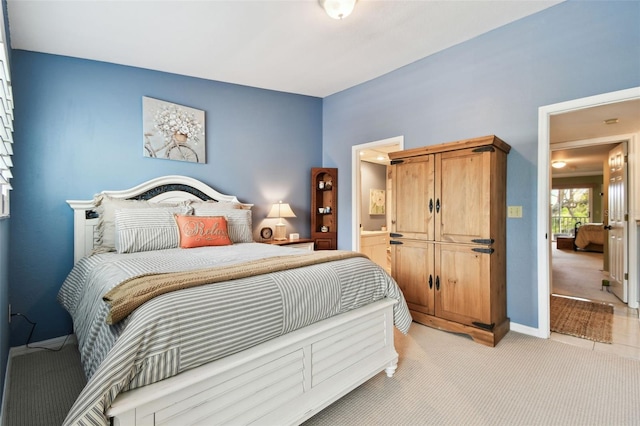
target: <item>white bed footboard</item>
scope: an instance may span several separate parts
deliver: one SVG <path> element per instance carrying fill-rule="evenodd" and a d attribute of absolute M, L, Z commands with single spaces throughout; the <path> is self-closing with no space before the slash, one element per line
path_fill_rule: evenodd
<path fill-rule="evenodd" d="M 383 370 L 391 377 L 397 365 L 398 358 L 393 341 L 393 300 L 386 299 L 350 312 L 331 318 L 277 338 L 250 349 L 154 384 L 124 393 L 117 397 L 108 412 L 116 426 L 218 424 L 299 424 Z"/>

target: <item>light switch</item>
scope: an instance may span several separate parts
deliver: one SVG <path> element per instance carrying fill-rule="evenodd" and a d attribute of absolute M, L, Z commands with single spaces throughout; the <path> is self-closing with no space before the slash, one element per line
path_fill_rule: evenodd
<path fill-rule="evenodd" d="M 522 206 L 508 206 L 508 212 L 507 217 L 512 218 L 522 218 Z"/>

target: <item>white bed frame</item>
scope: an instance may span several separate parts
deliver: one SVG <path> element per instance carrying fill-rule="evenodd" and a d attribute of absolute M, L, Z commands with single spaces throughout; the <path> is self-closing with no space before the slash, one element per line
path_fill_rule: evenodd
<path fill-rule="evenodd" d="M 244 351 L 185 372 L 160 382 L 120 394 L 107 411 L 115 426 L 217 424 L 258 424 L 273 425 L 298 424 L 309 418 L 383 370 L 391 378 L 397 366 L 398 356 L 394 348 L 393 307 L 395 301 L 386 299 L 350 312 L 336 316 L 269 341 Z M 154 179 L 127 190 L 102 192 L 112 197 L 126 199 L 142 197 L 152 202 L 172 202 L 193 199 L 209 199 L 239 202 L 235 196 L 221 194 L 198 180 L 183 176 L 166 176 Z M 94 232 L 97 221 L 93 201 L 67 200 L 68 204 L 74 209 L 74 257 L 76 262 L 94 249 Z"/>

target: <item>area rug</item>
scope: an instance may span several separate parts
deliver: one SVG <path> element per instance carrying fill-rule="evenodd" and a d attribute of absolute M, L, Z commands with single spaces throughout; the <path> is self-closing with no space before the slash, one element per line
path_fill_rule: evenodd
<path fill-rule="evenodd" d="M 551 331 L 578 337 L 604 343 L 612 343 L 613 306 L 603 303 L 586 301 L 552 295 L 550 303 L 550 315 Z"/>

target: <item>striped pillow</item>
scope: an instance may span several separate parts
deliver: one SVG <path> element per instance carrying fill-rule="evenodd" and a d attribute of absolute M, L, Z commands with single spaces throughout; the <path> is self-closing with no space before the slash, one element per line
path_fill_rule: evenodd
<path fill-rule="evenodd" d="M 252 211 L 243 209 L 220 209 L 213 206 L 199 206 L 195 205 L 192 213 L 196 216 L 222 216 L 226 217 L 229 236 L 233 243 L 249 243 L 254 242 L 252 232 Z"/>
<path fill-rule="evenodd" d="M 115 242 L 116 238 L 115 211 L 120 209 L 165 208 L 178 206 L 180 204 L 174 203 L 153 203 L 148 201 L 140 200 L 116 199 L 104 194 L 99 194 L 94 197 L 94 203 L 97 207 L 95 209 L 99 216 L 98 224 L 96 229 L 97 233 L 97 240 L 93 252 L 98 253 L 116 251 L 116 247 Z M 187 206 L 182 206 L 183 211 L 188 212 L 192 210 Z"/>
<path fill-rule="evenodd" d="M 184 212 L 184 208 L 178 207 L 170 207 L 166 208 L 132 209 L 116 209 L 115 214 L 115 248 L 118 253 L 132 253 L 146 251 L 159 250 L 178 247 L 179 237 L 177 226 L 173 216 Z"/>

